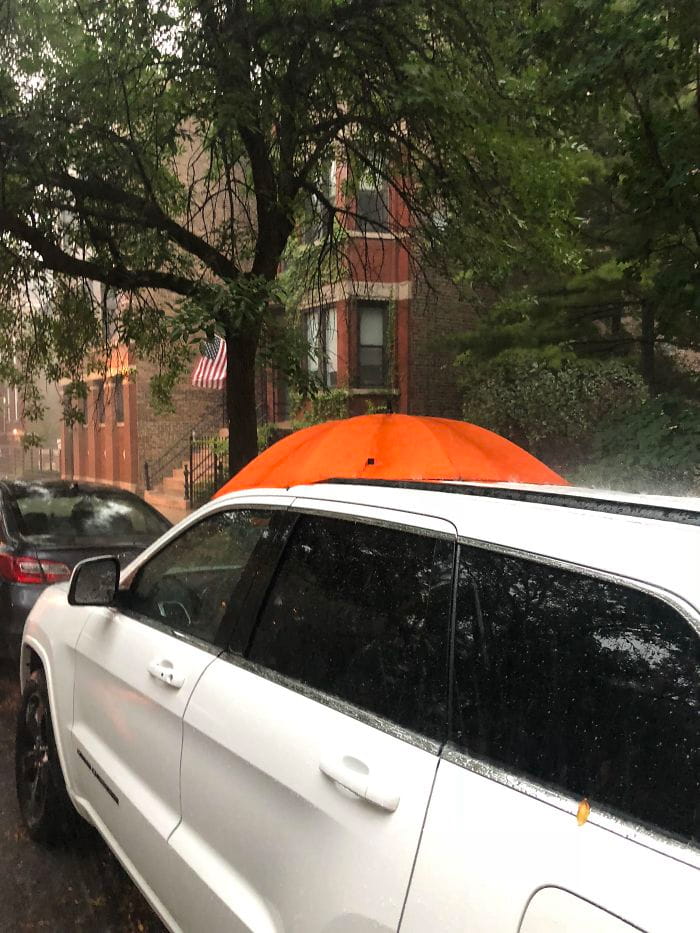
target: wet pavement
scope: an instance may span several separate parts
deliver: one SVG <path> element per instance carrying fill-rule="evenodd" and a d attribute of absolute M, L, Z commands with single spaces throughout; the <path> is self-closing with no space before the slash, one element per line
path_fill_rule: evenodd
<path fill-rule="evenodd" d="M 165 930 L 105 845 L 94 831 L 87 831 L 71 846 L 49 849 L 33 843 L 22 829 L 16 801 L 14 778 L 14 729 L 19 696 L 16 671 L 0 663 L 0 933 L 42 930 L 58 933 L 81 930 L 99 933 L 161 933 Z"/>

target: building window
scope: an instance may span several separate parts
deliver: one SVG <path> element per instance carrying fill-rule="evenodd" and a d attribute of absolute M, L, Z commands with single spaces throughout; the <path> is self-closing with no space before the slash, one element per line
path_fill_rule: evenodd
<path fill-rule="evenodd" d="M 331 388 L 337 386 L 337 363 L 338 359 L 337 336 L 337 316 L 335 307 L 310 309 L 306 314 L 306 334 L 309 347 L 307 361 L 308 372 L 317 377 L 323 385 Z"/>
<path fill-rule="evenodd" d="M 365 233 L 370 232 L 386 232 L 389 218 L 388 205 L 388 187 L 384 181 L 372 173 L 368 171 L 363 174 L 359 182 L 356 203 L 356 221 L 357 229 Z"/>
<path fill-rule="evenodd" d="M 314 192 L 309 197 L 309 217 L 303 228 L 302 235 L 302 241 L 307 244 L 312 244 L 327 237 L 330 217 L 329 209 L 323 200 Z M 332 159 L 327 174 L 325 171 L 316 181 L 318 189 L 328 200 L 330 204 L 335 205 L 337 194 L 337 162 Z"/>
<path fill-rule="evenodd" d="M 99 425 L 104 425 L 106 420 L 105 393 L 106 385 L 105 380 L 101 379 L 96 384 L 97 391 L 96 410 L 96 420 Z"/>
<path fill-rule="evenodd" d="M 337 186 L 338 164 L 335 159 L 330 162 L 328 177 L 328 196 L 331 203 L 335 205 L 337 196 Z"/>
<path fill-rule="evenodd" d="M 117 375 L 114 379 L 114 401 L 115 419 L 117 423 L 124 423 L 124 390 L 123 381 L 124 377 L 121 375 Z"/>
<path fill-rule="evenodd" d="M 388 315 L 386 303 L 362 303 L 358 305 L 358 333 L 359 337 L 358 356 L 358 386 L 363 387 L 385 387 L 387 383 L 386 323 Z"/>

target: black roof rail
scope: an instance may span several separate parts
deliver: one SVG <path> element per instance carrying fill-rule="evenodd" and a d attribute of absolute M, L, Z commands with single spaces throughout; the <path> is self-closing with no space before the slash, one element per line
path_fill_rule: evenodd
<path fill-rule="evenodd" d="M 345 485 L 360 485 L 445 492 L 455 494 L 507 500 L 586 510 L 617 515 L 695 525 L 700 526 L 700 511 L 667 506 L 619 501 L 572 494 L 526 489 L 464 485 L 445 482 L 408 481 L 369 479 L 332 478 L 322 482 Z"/>

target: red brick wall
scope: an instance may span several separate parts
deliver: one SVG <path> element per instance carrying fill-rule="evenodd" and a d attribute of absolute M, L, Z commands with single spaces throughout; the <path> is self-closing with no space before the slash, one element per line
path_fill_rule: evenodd
<path fill-rule="evenodd" d="M 136 367 L 136 449 L 138 453 L 138 484 L 140 489 L 144 482 L 144 462 L 153 463 L 193 429 L 207 433 L 216 432 L 223 424 L 223 390 L 195 388 L 191 386 L 189 372 L 179 381 L 172 394 L 173 411 L 162 413 L 155 412 L 150 401 L 149 380 L 156 367 L 147 361 L 139 361 Z"/>
<path fill-rule="evenodd" d="M 111 378 L 107 380 L 104 410 L 105 417 L 103 424 L 98 424 L 98 390 L 96 381 L 89 382 L 89 386 L 86 425 L 76 424 L 71 428 L 62 427 L 62 475 L 69 478 L 98 481 L 135 489 L 137 482 L 137 464 L 134 457 L 133 431 L 134 427 L 130 420 L 135 410 L 136 384 L 126 376 L 123 383 L 125 420 L 123 424 L 116 422 Z"/>
<path fill-rule="evenodd" d="M 149 380 L 155 367 L 146 361 L 138 361 L 123 383 L 124 401 L 124 423 L 116 423 L 111 379 L 107 380 L 104 423 L 98 424 L 98 381 L 89 382 L 87 424 L 62 429 L 62 444 L 65 450 L 72 445 L 72 471 L 70 455 L 63 455 L 63 475 L 78 479 L 103 482 L 141 491 L 144 486 L 144 461 L 154 462 L 192 429 L 217 432 L 222 422 L 223 391 L 195 389 L 191 386 L 188 372 L 173 391 L 174 412 L 156 413 L 150 403 Z"/>
<path fill-rule="evenodd" d="M 459 296 L 455 287 L 445 279 L 433 275 L 430 290 L 425 282 L 417 281 L 414 285 L 414 297 L 411 304 L 406 366 L 408 370 L 409 387 L 408 396 L 408 411 L 413 414 L 461 418 L 461 399 L 457 384 L 454 362 L 454 350 L 445 345 L 445 339 L 455 334 L 469 330 L 475 319 L 473 307 Z"/>

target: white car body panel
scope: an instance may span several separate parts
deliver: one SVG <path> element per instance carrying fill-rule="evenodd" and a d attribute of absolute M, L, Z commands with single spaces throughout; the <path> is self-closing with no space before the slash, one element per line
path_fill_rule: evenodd
<path fill-rule="evenodd" d="M 535 894 L 528 905 L 519 933 L 589 933 L 594 930 L 598 933 L 632 933 L 638 929 L 587 901 L 559 888 L 549 887 L 540 890 Z"/>
<path fill-rule="evenodd" d="M 107 827 L 132 859 L 136 853 L 157 852 L 167 845 L 167 840 L 180 819 L 179 769 L 182 740 L 182 718 L 189 699 L 203 671 L 214 659 L 214 654 L 113 610 L 95 611 L 82 630 L 76 646 L 74 710 L 72 753 L 77 756 L 74 788 L 78 796 L 90 800 L 100 825 Z M 169 662 L 184 678 L 183 687 L 175 688 L 151 676 L 148 665 L 157 660 Z"/>
<path fill-rule="evenodd" d="M 58 755 L 68 786 L 72 790 L 74 784 L 72 755 L 66 754 L 70 748 L 68 731 L 72 723 L 75 646 L 83 627 L 95 609 L 90 607 L 68 607 L 66 599 L 68 590 L 68 583 L 61 583 L 47 588 L 40 596 L 25 625 L 23 640 L 22 660 L 20 666 L 20 688 L 24 691 L 29 673 L 27 661 L 30 651 L 39 658 L 46 674 L 47 689 L 54 716 L 54 732 Z"/>
<path fill-rule="evenodd" d="M 349 714 L 347 707 L 257 674 L 253 666 L 216 657 L 214 652 L 110 610 L 67 606 L 67 585 L 57 585 L 44 592 L 26 623 L 21 678 L 26 680 L 30 652 L 35 652 L 46 672 L 59 754 L 69 792 L 80 810 L 95 823 L 168 926 L 174 930 L 249 930 L 258 933 L 354 933 L 400 929 L 404 932 L 577 933 L 593 929 L 611 933 L 683 933 L 700 929 L 700 851 L 594 810 L 583 827 L 576 823 L 576 802 L 463 761 L 437 760 L 436 750 Z M 122 572 L 125 582 L 159 549 L 205 515 L 227 508 L 267 504 L 422 528 L 596 572 L 656 594 L 675 605 L 700 633 L 700 526 L 578 508 L 419 489 L 347 484 L 321 484 L 284 490 L 238 492 L 213 501 L 169 531 Z M 363 763 L 378 780 L 377 799 L 389 805 L 399 796 L 395 811 L 371 805 L 327 778 L 318 766 L 346 758 Z M 700 500 L 625 496 L 555 486 L 554 493 L 700 512 Z M 186 678 L 178 690 L 148 675 L 150 661 L 169 660 Z M 77 755 L 78 747 L 119 799 L 119 809 L 93 772 Z"/>
<path fill-rule="evenodd" d="M 397 927 L 438 762 L 437 749 L 428 751 L 379 730 L 336 709 L 219 658 L 205 673 L 185 716 L 182 776 L 182 822 L 170 841 L 189 870 L 200 873 L 213 897 L 206 912 L 180 898 L 184 927 L 189 930 L 307 933 L 324 930 L 346 933 L 363 930 L 394 931 Z M 334 783 L 319 769 L 322 760 L 339 761 L 349 757 L 369 771 L 368 779 L 390 790 L 401 799 L 393 812 L 368 803 Z"/>
<path fill-rule="evenodd" d="M 438 743 L 411 744 L 351 716 L 346 703 L 321 702 L 220 658 L 205 673 L 186 712 L 182 761 L 182 822 L 170 841 L 187 868 L 205 879 L 212 896 L 204 917 L 196 906 L 180 898 L 184 928 L 193 929 L 203 921 L 209 931 L 234 929 L 294 933 L 323 930 L 345 933 L 362 930 L 392 931 L 397 928 L 438 762 Z M 455 529 L 448 521 L 371 508 L 352 510 L 351 516 L 390 522 L 452 537 Z M 379 806 L 360 799 L 322 773 L 322 765 L 329 771 L 347 768 L 363 777 Z M 323 500 L 305 500 L 301 505 L 315 512 L 328 511 Z M 221 811 L 230 815 L 231 823 L 220 820 Z M 215 810 L 209 805 L 213 796 L 220 802 Z"/>
<path fill-rule="evenodd" d="M 542 888 L 562 888 L 625 922 L 627 929 L 638 928 L 651 933 L 690 933 L 698 930 L 700 902 L 700 851 L 651 838 L 651 834 L 641 832 L 634 841 L 625 830 L 625 822 L 597 818 L 594 810 L 585 825 L 576 823 L 577 802 L 541 794 L 531 796 L 525 779 L 517 789 L 443 759 L 440 764 L 400 933 L 423 933 L 432 929 L 447 933 L 468 930 L 472 933 L 551 933 L 560 929 L 570 933 L 599 930 L 601 926 L 581 926 L 582 918 L 592 916 L 573 899 L 551 899 L 528 918 L 530 902 Z M 553 910 L 565 911 L 556 917 L 556 925 L 549 925 Z"/>

